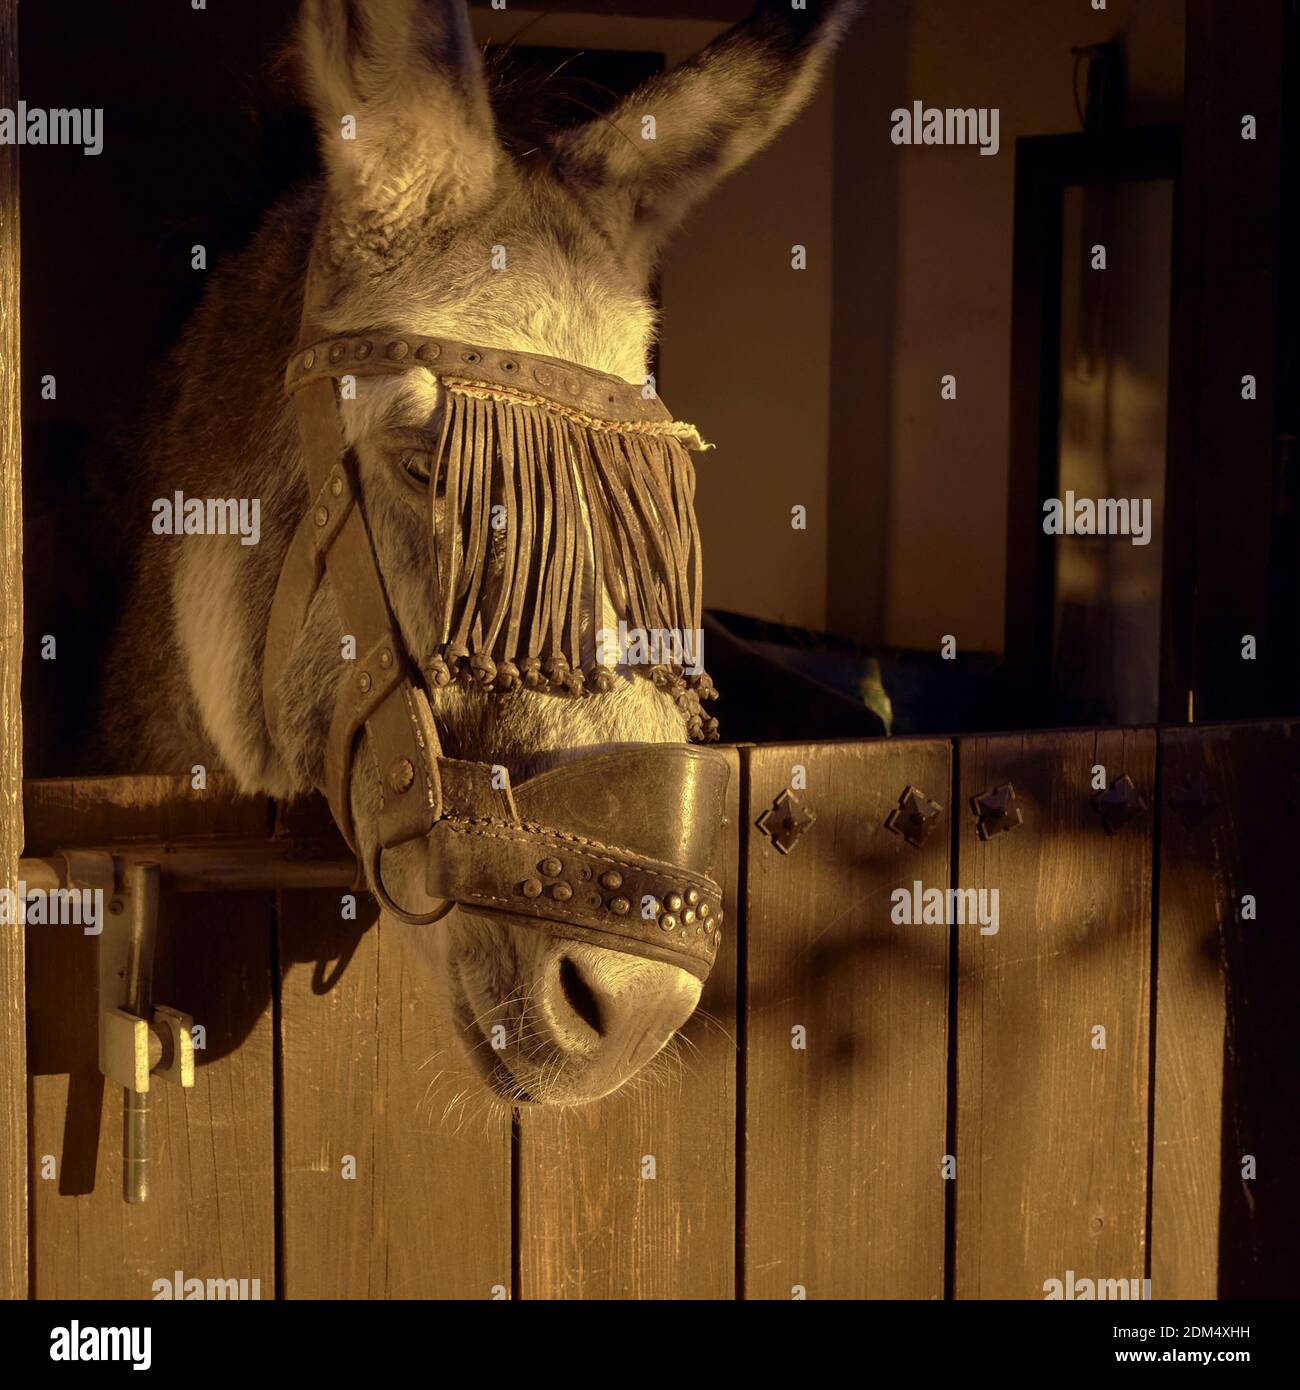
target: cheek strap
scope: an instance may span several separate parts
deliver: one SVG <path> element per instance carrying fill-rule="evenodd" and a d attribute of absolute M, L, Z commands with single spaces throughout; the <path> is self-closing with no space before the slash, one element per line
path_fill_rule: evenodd
<path fill-rule="evenodd" d="M 268 624 L 263 667 L 263 698 L 268 730 L 277 746 L 282 740 L 284 671 L 321 580 L 328 573 L 343 632 L 355 638 L 358 654 L 338 686 L 325 752 L 324 790 L 336 822 L 353 849 L 357 848 L 351 813 L 351 787 L 357 738 L 363 726 L 368 728 L 381 800 L 379 843 L 386 848 L 426 834 L 440 814 L 439 760 L 441 751 L 427 696 L 413 679 L 402 642 L 395 629 L 338 416 L 333 381 L 325 377 L 308 384 L 294 396 L 311 503 L 294 536 L 279 579 Z"/>

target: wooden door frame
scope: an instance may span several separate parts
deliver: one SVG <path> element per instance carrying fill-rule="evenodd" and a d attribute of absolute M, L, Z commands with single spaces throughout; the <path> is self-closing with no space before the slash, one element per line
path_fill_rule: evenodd
<path fill-rule="evenodd" d="M 3 860 L 4 888 L 16 893 L 18 861 L 23 846 L 21 677 L 23 648 L 20 371 L 20 321 L 18 148 L 0 144 L 0 856 Z M 14 924 L 0 929 L 0 1298 L 24 1298 L 28 1295 L 27 1136 L 24 927 Z M 18 96 L 17 49 L 18 0 L 0 0 L 0 107 L 16 108 Z"/>
<path fill-rule="evenodd" d="M 1055 579 L 1054 538 L 1043 531 L 1043 500 L 1059 494 L 1060 345 L 1064 195 L 1067 187 L 1153 179 L 1172 180 L 1174 187 L 1174 263 L 1177 267 L 1182 127 L 1161 125 L 1125 130 L 1115 135 L 1085 134 L 1022 137 L 1016 141 L 1011 388 L 1005 607 L 1005 659 L 1022 703 L 1017 722 L 1028 728 L 1040 722 L 1050 699 Z M 1172 431 L 1174 400 L 1170 394 L 1169 417 Z"/>
<path fill-rule="evenodd" d="M 1282 435 L 1295 428 L 1293 379 L 1287 380 L 1287 342 L 1294 343 L 1295 277 L 1284 269 L 1294 224 L 1293 161 L 1288 165 L 1286 88 L 1295 64 L 1294 29 L 1296 0 L 1240 0 L 1228 8 L 1214 0 L 1187 0 L 1183 191 L 1177 235 L 1163 592 L 1167 598 L 1161 635 L 1161 722 L 1237 719 L 1289 714 L 1297 703 L 1288 672 L 1296 667 L 1295 595 L 1294 527 L 1288 543 L 1284 498 L 1296 495 L 1295 453 L 1280 450 Z M 1241 660 L 1241 638 L 1256 635 L 1260 649 L 1254 661 Z M 1241 378 L 1248 373 L 1257 379 L 1256 399 L 1243 401 Z M 1258 122 L 1253 140 L 1242 139 L 1245 114 Z"/>

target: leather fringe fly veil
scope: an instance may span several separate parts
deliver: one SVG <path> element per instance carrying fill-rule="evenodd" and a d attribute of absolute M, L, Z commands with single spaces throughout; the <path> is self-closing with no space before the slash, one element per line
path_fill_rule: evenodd
<path fill-rule="evenodd" d="M 701 705 L 717 694 L 701 663 L 701 544 L 694 508 L 694 465 L 687 450 L 707 449 L 693 425 L 676 422 L 659 399 L 616 377 L 552 359 L 407 336 L 398 361 L 388 361 L 392 345 L 351 337 L 323 340 L 294 360 L 287 384 L 291 392 L 314 378 L 430 367 L 446 397 L 441 434 L 429 460 L 430 539 L 434 581 L 436 646 L 418 661 L 431 687 L 463 679 L 500 693 L 521 687 L 572 695 L 613 688 L 613 664 L 650 680 L 673 695 L 686 717 L 690 740 L 716 741 L 718 724 Z M 607 629 L 606 593 L 618 628 Z M 357 366 L 356 355 L 364 344 L 367 360 Z"/>

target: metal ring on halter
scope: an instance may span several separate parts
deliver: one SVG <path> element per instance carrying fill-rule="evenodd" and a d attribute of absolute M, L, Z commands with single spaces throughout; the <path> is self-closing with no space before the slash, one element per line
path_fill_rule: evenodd
<path fill-rule="evenodd" d="M 445 917 L 456 905 L 454 900 L 447 900 L 440 908 L 429 914 L 413 914 L 400 907 L 391 897 L 383 885 L 381 873 L 381 857 L 384 848 L 380 845 L 375 845 L 369 867 L 369 876 L 371 891 L 383 909 L 405 924 L 416 926 L 429 925 Z"/>

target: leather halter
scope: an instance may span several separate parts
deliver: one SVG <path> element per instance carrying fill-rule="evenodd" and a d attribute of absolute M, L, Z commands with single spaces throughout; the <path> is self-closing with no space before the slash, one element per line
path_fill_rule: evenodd
<path fill-rule="evenodd" d="M 281 676 L 315 594 L 327 573 L 344 630 L 356 638 L 358 656 L 340 685 L 327 738 L 324 787 L 334 819 L 355 849 L 350 797 L 362 729 L 382 804 L 367 876 L 385 908 L 409 923 L 433 922 L 457 903 L 493 909 L 542 923 L 559 935 L 678 965 L 705 979 L 720 945 L 723 908 L 716 872 L 729 766 L 721 753 L 687 745 L 642 745 L 577 759 L 512 788 L 504 768 L 444 757 L 429 701 L 395 625 L 368 528 L 354 462 L 346 442 L 337 398 L 337 379 L 427 367 L 444 381 L 518 392 L 626 429 L 672 430 L 672 417 L 656 396 L 646 401 L 636 385 L 557 359 L 399 333 L 350 334 L 310 341 L 310 312 L 304 310 L 304 340 L 288 365 L 285 387 L 295 402 L 309 502 L 283 563 L 267 629 L 263 676 L 265 717 L 273 744 L 281 739 Z M 427 839 L 427 892 L 446 904 L 437 912 L 415 917 L 393 902 L 383 885 L 381 852 L 420 838 Z"/>

